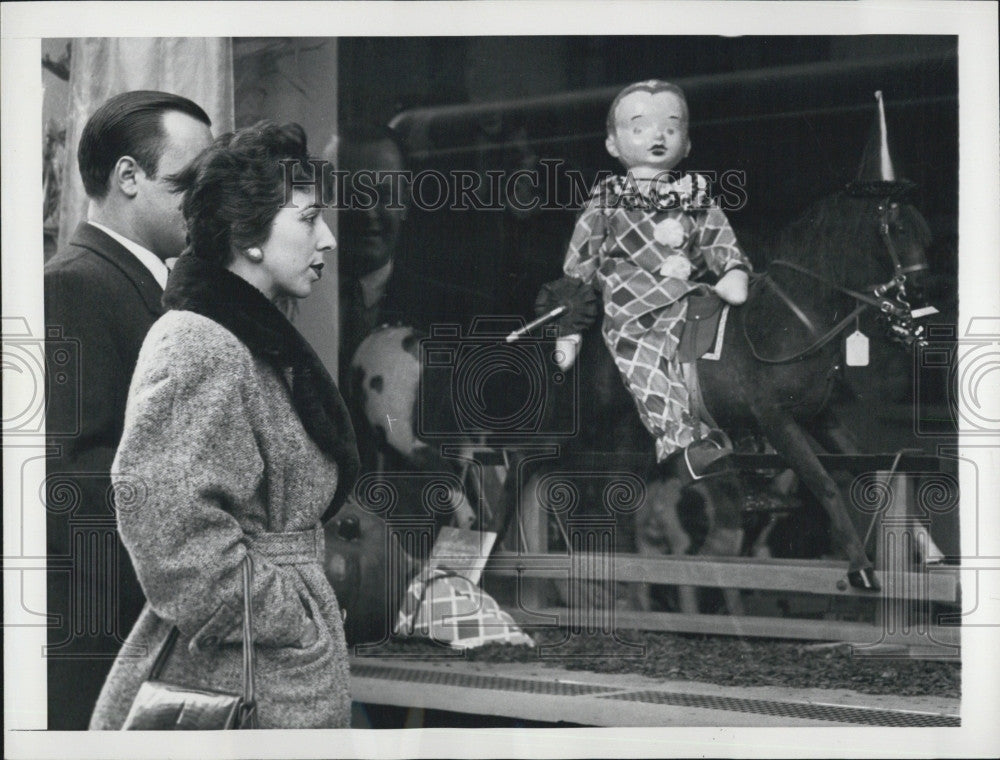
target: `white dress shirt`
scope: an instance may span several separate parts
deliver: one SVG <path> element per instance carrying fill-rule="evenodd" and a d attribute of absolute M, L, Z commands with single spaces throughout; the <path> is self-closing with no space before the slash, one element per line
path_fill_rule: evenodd
<path fill-rule="evenodd" d="M 165 289 L 169 273 L 168 266 L 152 252 L 135 242 L 124 237 L 118 233 L 99 223 L 88 220 L 87 223 L 103 231 L 127 249 L 148 269 L 161 288 Z"/>

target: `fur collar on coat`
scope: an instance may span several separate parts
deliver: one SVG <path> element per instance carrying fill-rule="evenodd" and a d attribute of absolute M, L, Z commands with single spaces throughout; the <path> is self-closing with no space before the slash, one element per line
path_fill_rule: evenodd
<path fill-rule="evenodd" d="M 336 513 L 354 484 L 360 469 L 355 435 L 348 410 L 333 380 L 309 344 L 274 304 L 248 282 L 224 268 L 187 252 L 178 259 L 170 275 L 163 297 L 163 308 L 190 311 L 211 319 L 230 331 L 258 358 L 268 363 L 284 379 L 290 370 L 292 402 L 303 427 L 320 449 L 332 457 L 338 465 L 338 481 L 335 494 L 322 519 L 324 523 Z"/>

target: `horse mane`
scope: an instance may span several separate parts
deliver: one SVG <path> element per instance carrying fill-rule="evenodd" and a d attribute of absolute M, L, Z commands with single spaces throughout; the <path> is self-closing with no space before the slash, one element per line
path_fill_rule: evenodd
<path fill-rule="evenodd" d="M 800 216 L 780 231 L 771 245 L 764 246 L 767 256 L 766 266 L 778 258 L 807 267 L 816 274 L 833 283 L 844 286 L 852 282 L 871 282 L 887 278 L 891 273 L 890 261 L 879 233 L 878 207 L 881 199 L 874 197 L 856 197 L 842 191 L 823 198 L 813 204 Z M 931 234 L 926 222 L 916 209 L 907 203 L 900 203 L 900 223 L 914 234 L 924 246 L 929 245 Z"/>

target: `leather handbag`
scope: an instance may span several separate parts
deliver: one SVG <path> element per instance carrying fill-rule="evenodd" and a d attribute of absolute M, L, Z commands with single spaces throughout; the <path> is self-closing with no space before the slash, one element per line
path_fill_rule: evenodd
<path fill-rule="evenodd" d="M 244 609 L 243 627 L 243 694 L 236 694 L 181 686 L 158 680 L 179 635 L 176 626 L 171 630 L 156 659 L 149 677 L 141 686 L 121 730 L 209 730 L 258 728 L 255 699 L 251 593 L 252 585 L 252 561 L 248 553 L 243 564 Z"/>

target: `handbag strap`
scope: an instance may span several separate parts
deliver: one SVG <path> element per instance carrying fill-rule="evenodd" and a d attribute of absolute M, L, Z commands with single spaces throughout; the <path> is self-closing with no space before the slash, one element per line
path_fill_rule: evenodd
<path fill-rule="evenodd" d="M 243 571 L 244 598 L 243 633 L 243 716 L 244 720 L 256 721 L 255 710 L 255 677 L 252 607 L 251 599 L 253 574 L 253 562 L 249 552 L 244 556 Z"/>
<path fill-rule="evenodd" d="M 255 708 L 254 651 L 252 613 L 252 591 L 253 565 L 251 557 L 247 552 L 242 563 L 243 597 L 244 609 L 243 622 L 243 714 L 252 721 Z M 179 629 L 173 625 L 159 652 L 150 673 L 149 680 L 157 680 L 162 672 L 179 636 Z"/>
<path fill-rule="evenodd" d="M 149 680 L 155 680 L 159 679 L 161 673 L 179 635 L 179 631 L 176 626 L 173 626 L 170 631 L 160 650 L 154 663 L 149 676 Z"/>

